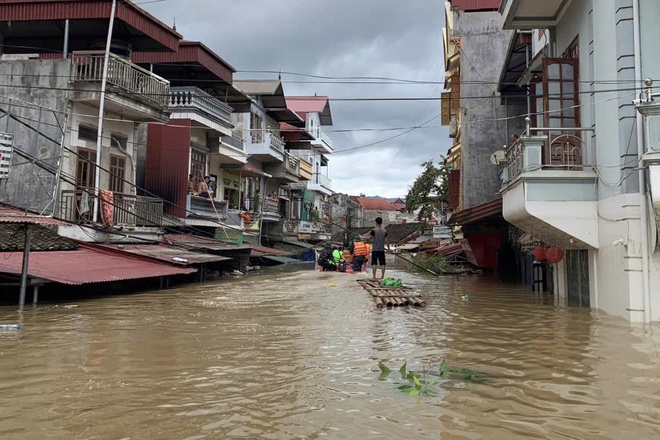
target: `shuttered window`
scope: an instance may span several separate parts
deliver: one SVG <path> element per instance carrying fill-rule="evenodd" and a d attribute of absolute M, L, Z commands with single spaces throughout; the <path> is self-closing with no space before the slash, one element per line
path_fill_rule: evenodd
<path fill-rule="evenodd" d="M 451 92 L 446 92 L 441 94 L 441 108 L 442 114 L 441 125 L 446 126 L 450 124 L 451 120 Z"/>

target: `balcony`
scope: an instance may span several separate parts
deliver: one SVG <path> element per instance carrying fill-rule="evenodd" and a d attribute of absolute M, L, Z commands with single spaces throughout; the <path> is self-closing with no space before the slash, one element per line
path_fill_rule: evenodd
<path fill-rule="evenodd" d="M 106 110 L 139 121 L 166 120 L 168 115 L 168 102 L 170 98 L 170 82 L 134 64 L 129 60 L 111 53 L 108 60 L 107 81 Z M 104 51 L 86 51 L 84 52 L 74 52 L 71 56 L 74 66 L 71 76 L 71 80 L 76 86 L 76 92 L 72 98 L 76 101 L 94 104 L 99 102 L 105 62 Z"/>
<path fill-rule="evenodd" d="M 555 27 L 559 22 L 571 4 L 573 0 L 503 0 L 500 7 L 500 11 L 505 18 L 504 29 L 545 29 L 551 27 Z"/>
<path fill-rule="evenodd" d="M 281 217 L 279 210 L 279 199 L 266 198 L 263 200 L 262 213 L 262 220 L 267 221 L 280 221 Z"/>
<path fill-rule="evenodd" d="M 284 149 L 285 141 L 279 136 L 272 132 L 255 131 L 251 133 L 251 141 L 247 147 L 247 153 L 253 156 L 257 160 L 263 162 L 284 162 Z"/>
<path fill-rule="evenodd" d="M 299 181 L 300 169 L 300 160 L 296 157 L 286 152 L 285 157 L 283 162 L 279 164 L 271 164 L 266 166 L 265 171 L 270 174 L 274 178 L 287 183 L 294 183 Z"/>
<path fill-rule="evenodd" d="M 223 222 L 228 218 L 228 209 L 226 201 L 220 201 L 204 197 L 200 197 L 188 194 L 186 201 L 186 216 L 185 223 L 190 225 L 216 227 L 218 223 Z"/>
<path fill-rule="evenodd" d="M 115 228 L 162 227 L 163 223 L 163 200 L 158 198 L 138 196 L 113 192 L 113 223 Z M 88 191 L 78 190 L 66 190 L 61 193 L 59 208 L 59 217 L 64 220 L 81 224 L 91 224 L 93 217 L 93 209 L 95 197 L 93 190 Z"/>
<path fill-rule="evenodd" d="M 527 133 L 506 150 L 502 171 L 502 182 L 503 213 L 506 220 L 545 242 L 557 244 L 569 249 L 574 248 L 598 248 L 597 175 L 594 169 L 583 162 L 584 144 L 580 134 L 593 129 L 582 128 L 546 129 L 528 129 Z"/>
<path fill-rule="evenodd" d="M 321 153 L 328 154 L 332 154 L 334 150 L 333 146 L 334 142 L 331 136 L 327 133 L 320 129 L 316 130 L 314 134 L 316 138 L 315 140 L 311 141 L 313 147 L 320 149 Z"/>
<path fill-rule="evenodd" d="M 229 136 L 233 127 L 231 120 L 232 108 L 197 87 L 176 87 L 171 89 L 169 102 L 169 106 L 172 113 L 170 119 L 189 119 L 214 130 L 221 135 Z"/>
<path fill-rule="evenodd" d="M 299 174 L 300 180 L 305 180 L 309 181 L 312 180 L 313 176 L 313 166 L 311 163 L 304 159 L 300 158 L 299 163 L 299 169 L 300 173 Z"/>

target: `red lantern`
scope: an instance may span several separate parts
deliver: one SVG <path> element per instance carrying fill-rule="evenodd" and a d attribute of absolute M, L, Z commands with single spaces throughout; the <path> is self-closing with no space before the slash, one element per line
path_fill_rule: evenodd
<path fill-rule="evenodd" d="M 533 254 L 535 258 L 535 260 L 541 262 L 541 261 L 545 261 L 547 257 L 546 254 L 546 249 L 545 245 L 541 243 L 537 245 L 535 249 L 533 250 Z"/>
<path fill-rule="evenodd" d="M 547 257 L 548 261 L 554 264 L 558 263 L 563 260 L 564 255 L 563 251 L 559 248 L 554 246 L 553 247 L 549 247 L 546 252 Z"/>

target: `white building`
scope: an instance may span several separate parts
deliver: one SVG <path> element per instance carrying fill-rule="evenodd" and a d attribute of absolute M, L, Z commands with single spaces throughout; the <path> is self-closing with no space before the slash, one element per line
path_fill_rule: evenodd
<path fill-rule="evenodd" d="M 500 8 L 506 28 L 521 31 L 513 37 L 500 91 L 516 82 L 525 95 L 529 125 L 518 141 L 507 149 L 503 177 L 503 211 L 505 219 L 547 245 L 562 249 L 565 257 L 553 267 L 553 289 L 558 298 L 572 305 L 588 306 L 638 322 L 660 321 L 660 255 L 657 250 L 657 225 L 651 202 L 660 199 L 652 156 L 645 152 L 659 147 L 657 126 L 644 132 L 644 114 L 659 114 L 658 103 L 642 101 L 639 113 L 633 103 L 644 90 L 644 78 L 660 78 L 660 65 L 655 48 L 660 36 L 656 20 L 660 15 L 660 1 L 646 0 L 504 0 Z"/>

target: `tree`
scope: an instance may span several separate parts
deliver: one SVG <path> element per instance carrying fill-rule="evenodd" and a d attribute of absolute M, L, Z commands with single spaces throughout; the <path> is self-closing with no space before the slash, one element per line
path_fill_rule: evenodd
<path fill-rule="evenodd" d="M 406 212 L 412 213 L 420 207 L 419 218 L 431 218 L 435 209 L 439 208 L 448 200 L 448 192 L 447 177 L 449 172 L 449 168 L 445 163 L 444 157 L 440 157 L 442 158 L 436 167 L 433 161 L 428 161 L 421 164 L 423 171 L 416 179 L 409 191 L 406 197 Z"/>

